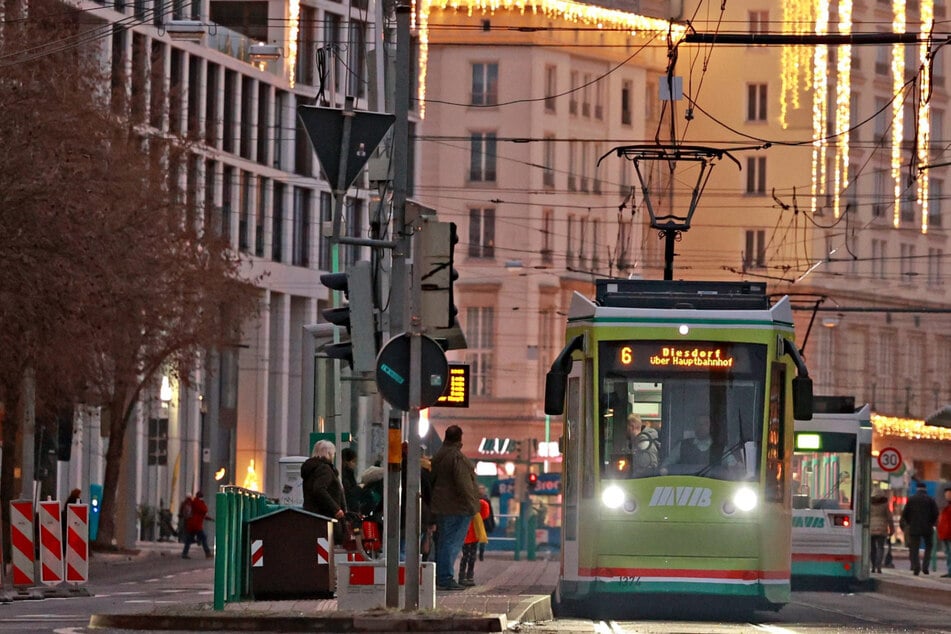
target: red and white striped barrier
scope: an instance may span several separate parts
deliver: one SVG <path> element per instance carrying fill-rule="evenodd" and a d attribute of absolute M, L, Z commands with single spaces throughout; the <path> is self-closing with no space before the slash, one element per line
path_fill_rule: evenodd
<path fill-rule="evenodd" d="M 337 562 L 340 572 L 338 576 L 337 592 L 338 610 L 362 610 L 377 607 L 385 607 L 385 586 L 386 568 L 384 559 L 371 562 Z M 419 609 L 435 609 L 435 562 L 422 562 L 420 569 Z M 405 580 L 405 566 L 401 564 L 398 570 L 399 598 L 401 608 L 405 604 L 404 584 Z"/>
<path fill-rule="evenodd" d="M 35 563 L 34 556 L 33 505 L 31 501 L 12 501 L 10 510 L 12 566 L 12 582 L 14 586 L 33 586 L 35 581 Z"/>
<path fill-rule="evenodd" d="M 89 533 L 88 529 L 89 507 L 85 504 L 69 504 L 67 508 L 66 534 L 65 577 L 66 582 L 76 584 L 88 582 L 88 545 Z"/>
<path fill-rule="evenodd" d="M 40 574 L 40 583 L 47 585 L 54 585 L 63 582 L 63 552 L 61 510 L 58 501 L 44 501 L 39 503 L 39 514 Z"/>
<path fill-rule="evenodd" d="M 320 565 L 326 565 L 331 556 L 330 553 L 330 544 L 328 538 L 320 537 L 317 541 L 316 551 L 317 559 L 317 563 Z"/>
<path fill-rule="evenodd" d="M 263 539 L 257 539 L 252 541 L 251 546 L 251 567 L 264 567 L 264 562 Z"/>

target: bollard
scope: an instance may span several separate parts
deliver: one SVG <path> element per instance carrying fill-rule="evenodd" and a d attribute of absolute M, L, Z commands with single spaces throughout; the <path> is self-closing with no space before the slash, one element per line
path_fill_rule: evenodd
<path fill-rule="evenodd" d="M 230 570 L 230 559 L 228 555 L 230 547 L 228 532 L 228 519 L 230 515 L 230 501 L 228 493 L 220 491 L 216 494 L 216 551 L 213 605 L 215 610 L 224 610 L 227 584 L 226 580 Z"/>
<path fill-rule="evenodd" d="M 535 561 L 536 557 L 536 552 L 537 540 L 535 532 L 537 520 L 535 513 L 530 511 L 526 528 L 527 548 L 527 561 Z"/>

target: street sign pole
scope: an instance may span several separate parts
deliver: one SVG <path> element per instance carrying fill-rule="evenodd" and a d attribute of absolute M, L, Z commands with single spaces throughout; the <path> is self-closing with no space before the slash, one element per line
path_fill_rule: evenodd
<path fill-rule="evenodd" d="M 402 0 L 395 5 L 396 21 L 396 58 L 395 63 L 393 141 L 393 232 L 398 245 L 392 252 L 392 294 L 390 320 L 391 334 L 401 333 L 406 330 L 408 301 L 412 284 L 407 288 L 408 272 L 408 259 L 411 253 L 411 234 L 406 225 L 406 202 L 408 187 L 408 144 L 410 81 L 410 27 L 411 7 L 409 2 Z M 418 521 L 419 515 L 419 458 L 418 409 L 415 416 L 410 412 L 407 437 L 408 446 L 406 464 L 388 463 L 387 478 L 388 496 L 386 513 L 388 517 L 400 518 L 400 469 L 407 469 L 405 521 L 406 557 L 404 593 L 406 610 L 418 610 L 419 574 Z M 399 521 L 387 522 L 386 547 L 385 602 L 387 607 L 399 607 Z M 391 410 L 391 423 L 399 424 L 403 414 L 398 410 Z M 416 373 L 411 358 L 410 376 Z M 394 452 L 390 450 L 387 455 L 392 456 Z"/>

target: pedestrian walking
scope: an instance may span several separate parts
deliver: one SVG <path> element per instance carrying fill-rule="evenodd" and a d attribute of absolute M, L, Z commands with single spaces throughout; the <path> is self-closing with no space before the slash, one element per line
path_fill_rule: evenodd
<path fill-rule="evenodd" d="M 198 543 L 202 548 L 206 558 L 212 558 L 212 554 L 208 545 L 207 538 L 204 528 L 204 521 L 213 519 L 207 517 L 208 512 L 208 508 L 203 499 L 203 495 L 202 491 L 197 491 L 191 500 L 190 505 L 191 509 L 190 514 L 186 521 L 186 529 L 187 533 L 183 551 L 181 555 L 183 559 L 190 559 L 188 552 L 192 543 Z"/>
<path fill-rule="evenodd" d="M 871 556 L 872 572 L 881 573 L 885 551 L 886 543 L 894 532 L 894 523 L 889 505 L 888 495 L 882 493 L 877 493 L 871 497 L 870 514 Z"/>
<path fill-rule="evenodd" d="M 187 521 L 190 517 L 192 512 L 192 497 L 187 494 L 180 504 L 178 511 L 178 537 L 180 542 L 183 543 L 188 539 Z"/>
<path fill-rule="evenodd" d="M 929 575 L 929 567 L 933 546 L 933 533 L 939 514 L 936 502 L 928 495 L 925 483 L 918 481 L 915 494 L 909 497 L 901 515 L 902 525 L 908 547 L 912 571 L 916 577 L 921 572 Z M 924 556 L 922 561 L 920 550 L 922 543 L 924 547 Z"/>
<path fill-rule="evenodd" d="M 350 447 L 346 447 L 341 452 L 342 465 L 341 472 L 341 481 L 345 494 L 348 510 L 358 509 L 361 490 L 356 477 L 357 459 L 356 451 Z"/>
<path fill-rule="evenodd" d="M 347 507 L 343 488 L 334 461 L 336 449 L 333 443 L 327 440 L 321 440 L 315 443 L 311 458 L 305 461 L 301 467 L 301 473 L 303 493 L 303 509 L 335 520 L 333 527 L 334 544 L 342 544 L 344 537 L 344 520 Z"/>
<path fill-rule="evenodd" d="M 487 537 L 495 531 L 496 527 L 496 520 L 493 508 L 486 487 L 483 485 L 479 485 L 480 499 L 485 501 L 488 505 L 489 511 L 489 516 L 484 521 L 484 525 Z M 488 542 L 487 538 L 485 542 L 480 542 L 478 546 L 478 557 L 479 561 L 483 561 L 486 546 Z"/>
<path fill-rule="evenodd" d="M 941 577 L 951 577 L 951 486 L 947 486 L 944 490 L 945 505 L 940 514 L 937 525 L 937 536 L 941 543 L 946 560 L 947 572 Z"/>
<path fill-rule="evenodd" d="M 436 518 L 437 529 L 436 554 L 436 584 L 438 590 L 462 590 L 466 588 L 454 579 L 454 563 L 460 552 L 473 515 L 479 512 L 480 505 L 474 465 L 462 452 L 462 429 L 455 424 L 446 429 L 443 444 L 432 460 L 432 511 Z"/>
<path fill-rule="evenodd" d="M 420 455 L 420 474 L 419 519 L 418 523 L 419 539 L 419 552 L 421 561 L 428 561 L 432 549 L 431 536 L 432 526 L 431 501 L 432 497 L 431 478 L 431 461 L 426 455 Z M 403 467 L 401 471 L 401 519 L 400 546 L 401 560 L 405 558 L 405 534 L 406 518 L 405 511 L 407 507 L 406 497 L 407 487 L 407 458 L 408 446 L 406 441 L 402 442 L 401 457 Z"/>
<path fill-rule="evenodd" d="M 480 498 L 479 502 L 480 506 L 479 512 L 472 517 L 463 545 L 458 578 L 458 584 L 465 586 L 475 586 L 474 569 L 478 546 L 488 542 L 488 539 L 484 523 L 489 516 L 490 506 L 486 499 Z"/>

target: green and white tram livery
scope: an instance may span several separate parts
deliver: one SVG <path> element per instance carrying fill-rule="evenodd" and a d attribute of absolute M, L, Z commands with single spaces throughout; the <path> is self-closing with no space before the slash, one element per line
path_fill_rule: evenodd
<path fill-rule="evenodd" d="M 811 380 L 793 339 L 792 311 L 787 297 L 771 305 L 763 284 L 613 280 L 598 280 L 594 302 L 576 293 L 568 316 L 567 345 L 555 361 L 546 381 L 546 413 L 564 414 L 562 558 L 556 601 L 570 605 L 627 594 L 668 594 L 744 598 L 756 607 L 778 608 L 789 600 L 791 503 L 789 470 L 792 453 L 794 411 L 803 420 L 811 415 Z"/>

